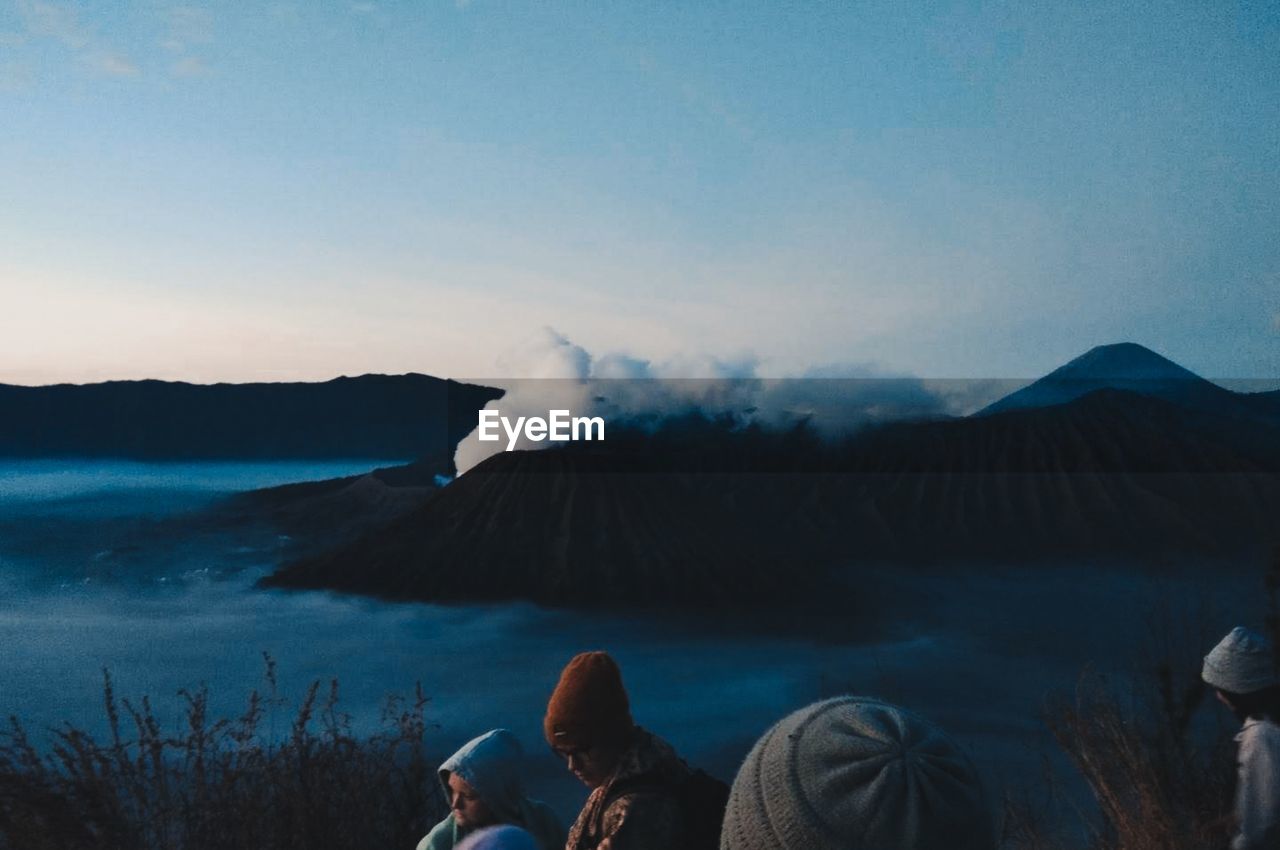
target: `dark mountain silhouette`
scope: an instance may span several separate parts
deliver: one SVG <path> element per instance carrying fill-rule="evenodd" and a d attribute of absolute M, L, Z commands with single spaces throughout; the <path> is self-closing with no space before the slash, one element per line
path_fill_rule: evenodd
<path fill-rule="evenodd" d="M 1245 395 L 1246 402 L 1256 411 L 1266 417 L 1280 422 L 1280 390 L 1254 393 Z"/>
<path fill-rule="evenodd" d="M 853 443 L 843 468 L 858 477 L 879 476 L 878 484 L 867 487 L 884 532 L 870 549 L 889 557 L 1028 559 L 1090 555 L 1117 555 L 1148 561 L 1193 554 L 1231 554 L 1280 538 L 1280 429 L 1252 420 L 1208 414 L 1123 390 L 1099 390 L 1067 404 L 956 421 L 882 428 Z"/>
<path fill-rule="evenodd" d="M 476 425 L 476 411 L 502 394 L 500 390 L 417 374 L 344 377 L 321 383 L 270 383 L 202 385 L 148 380 L 34 387 L 0 385 L 0 457 L 103 457 L 149 459 L 387 458 L 451 457 L 455 444 Z"/>
<path fill-rule="evenodd" d="M 604 445 L 496 455 L 397 520 L 343 547 L 288 564 L 265 582 L 268 586 L 321 587 L 393 598 L 439 600 L 526 598 L 552 605 L 776 606 L 789 600 L 848 599 L 851 566 L 861 562 L 937 563 L 962 559 L 1016 563 L 1080 556 L 1118 556 L 1152 563 L 1175 557 L 1239 554 L 1280 540 L 1280 430 L 1260 419 L 1218 414 L 1125 390 L 1101 389 L 1063 404 L 998 412 L 970 419 L 888 424 L 866 430 L 837 447 L 824 446 L 801 429 L 780 436 L 713 423 L 646 436 L 613 433 Z"/>
<path fill-rule="evenodd" d="M 455 473 L 452 456 L 420 459 L 405 465 L 375 469 L 368 473 L 327 480 L 287 484 L 240 493 L 222 500 L 211 509 L 197 516 L 180 520 L 180 524 L 204 528 L 241 527 L 261 523 L 288 538 L 288 551 L 298 556 L 350 541 L 367 531 L 383 526 L 419 506 Z"/>
<path fill-rule="evenodd" d="M 269 585 L 322 587 L 396 598 L 427 599 L 524 598 L 551 604 L 666 605 L 690 599 L 744 602 L 784 590 L 787 583 L 774 569 L 770 553 L 753 550 L 762 540 L 755 535 L 744 536 L 734 508 L 732 489 L 706 478 L 619 469 L 617 457 L 590 451 L 505 452 L 478 466 L 407 515 L 338 551 L 291 566 L 265 582 Z"/>
<path fill-rule="evenodd" d="M 984 415 L 1011 410 L 1062 404 L 1101 389 L 1126 390 L 1199 410 L 1226 415 L 1271 417 L 1277 415 L 1266 399 L 1228 391 L 1143 346 L 1128 342 L 1096 347 L 1033 383 L 1008 395 L 978 413 Z"/>

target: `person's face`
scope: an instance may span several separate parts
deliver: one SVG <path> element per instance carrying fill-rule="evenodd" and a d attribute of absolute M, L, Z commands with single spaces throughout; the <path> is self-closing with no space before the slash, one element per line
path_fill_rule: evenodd
<path fill-rule="evenodd" d="M 621 754 L 619 749 L 598 744 L 575 749 L 564 747 L 552 747 L 553 751 L 559 755 L 571 772 L 590 789 L 594 789 L 603 784 L 614 771 Z"/>
<path fill-rule="evenodd" d="M 1236 719 L 1243 723 L 1247 719 L 1247 715 L 1233 702 L 1229 695 L 1219 689 L 1215 689 L 1215 696 L 1220 703 L 1228 708 Z"/>
<path fill-rule="evenodd" d="M 455 773 L 451 773 L 447 781 L 450 805 L 455 822 L 460 829 L 470 830 L 495 824 L 496 818 L 472 786 Z"/>

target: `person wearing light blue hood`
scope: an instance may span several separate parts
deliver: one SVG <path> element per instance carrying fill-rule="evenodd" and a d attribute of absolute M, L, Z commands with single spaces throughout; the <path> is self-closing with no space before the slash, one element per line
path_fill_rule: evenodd
<path fill-rule="evenodd" d="M 515 736 L 506 729 L 495 729 L 468 742 L 441 765 L 438 774 L 450 807 L 450 814 L 430 831 L 417 845 L 417 850 L 453 850 L 467 835 L 483 828 L 501 825 L 515 825 L 529 832 L 542 850 L 560 850 L 565 846 L 566 834 L 563 825 L 548 805 L 525 796 L 520 776 L 520 764 L 524 751 Z"/>

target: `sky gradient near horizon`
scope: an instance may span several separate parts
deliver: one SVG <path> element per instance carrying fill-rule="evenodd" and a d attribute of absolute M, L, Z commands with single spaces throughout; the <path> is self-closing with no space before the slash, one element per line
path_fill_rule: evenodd
<path fill-rule="evenodd" d="M 198 381 L 317 380 L 344 374 L 415 371 L 456 378 L 500 377 L 514 351 L 548 326 L 597 357 L 617 353 L 656 362 L 745 363 L 762 376 L 878 372 L 938 378 L 1035 378 L 1100 343 L 1137 341 L 1208 377 L 1280 379 L 1280 7 L 1268 2 L 892 3 L 500 4 L 489 0 L 281 3 L 0 1 L 0 382 L 29 384 L 149 377 Z"/>

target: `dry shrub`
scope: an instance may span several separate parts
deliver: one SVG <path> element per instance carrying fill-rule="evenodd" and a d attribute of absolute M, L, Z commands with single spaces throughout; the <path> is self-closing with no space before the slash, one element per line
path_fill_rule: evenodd
<path fill-rule="evenodd" d="M 1091 824 L 1091 847 L 1104 850 L 1219 850 L 1229 842 L 1234 748 L 1229 735 L 1220 732 L 1192 734 L 1192 722 L 1206 689 L 1194 686 L 1177 695 L 1168 686 L 1167 672 L 1158 672 L 1158 702 L 1154 706 L 1145 699 L 1121 696 L 1099 677 L 1085 676 L 1073 701 L 1060 703 L 1050 710 L 1047 721 L 1054 738 L 1087 783 L 1098 806 L 1098 820 Z"/>
<path fill-rule="evenodd" d="M 1044 816 L 1044 809 L 1022 799 L 1006 802 L 1004 846 L 1021 850 L 1052 850 L 1083 846 L 1095 850 L 1220 850 L 1228 845 L 1234 828 L 1232 820 L 1237 726 L 1226 709 L 1215 704 L 1211 690 L 1200 678 L 1200 659 L 1207 648 L 1217 640 L 1222 619 L 1193 599 L 1190 610 L 1159 606 L 1149 619 L 1149 644 L 1136 673 L 1119 683 L 1086 671 L 1072 697 L 1050 701 L 1044 719 L 1058 746 L 1088 788 L 1095 807 L 1076 806 L 1077 818 L 1065 828 Z M 1280 554 L 1266 577 L 1271 614 L 1266 620 L 1274 641 L 1277 637 L 1276 592 L 1280 585 Z"/>
<path fill-rule="evenodd" d="M 1094 805 L 1087 808 L 1076 801 L 1074 823 L 1061 823 L 1061 812 L 1049 814 L 1047 804 L 1025 790 L 1021 797 L 1006 799 L 1003 846 L 1012 850 L 1064 850 L 1069 847 L 1096 850 L 1220 850 L 1228 845 L 1232 828 L 1230 815 L 1234 782 L 1234 746 L 1231 730 L 1203 712 L 1205 688 L 1193 685 L 1180 692 L 1172 690 L 1166 670 L 1157 671 L 1155 692 L 1135 693 L 1132 687 L 1120 688 L 1099 675 L 1085 673 L 1072 698 L 1052 701 L 1046 711 L 1046 722 L 1056 742 L 1087 787 Z M 1046 769 L 1046 789 L 1056 784 Z"/>
<path fill-rule="evenodd" d="M 180 692 L 185 701 L 185 725 L 174 734 L 164 734 L 146 697 L 136 704 L 115 697 L 110 677 L 104 670 L 104 701 L 110 737 L 105 742 L 69 724 L 52 731 L 49 745 L 41 751 L 15 717 L 0 735 L 0 849 L 20 850 L 93 848 L 97 850 L 220 850 L 234 848 L 333 850 L 340 848 L 411 847 L 447 809 L 424 747 L 426 700 L 419 685 L 412 700 L 389 699 L 383 711 L 381 730 L 364 738 L 353 734 L 350 717 L 339 711 L 336 679 L 322 697 L 319 683 L 313 683 L 297 710 L 288 735 L 279 741 L 263 733 L 264 717 L 279 707 L 274 662 L 267 656 L 268 695 L 254 690 L 241 717 L 210 719 L 208 689 Z"/>

